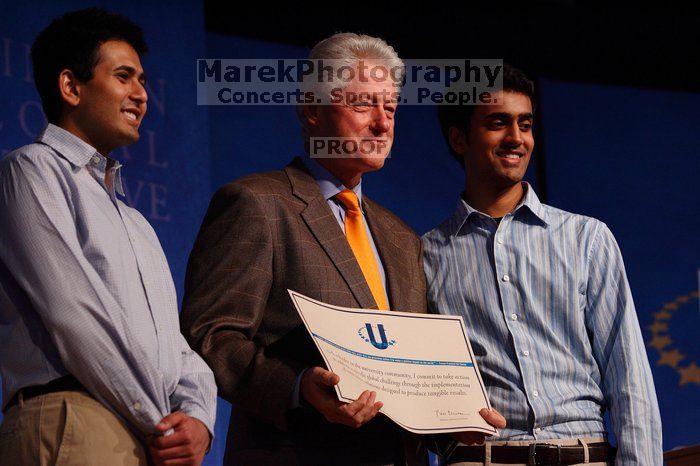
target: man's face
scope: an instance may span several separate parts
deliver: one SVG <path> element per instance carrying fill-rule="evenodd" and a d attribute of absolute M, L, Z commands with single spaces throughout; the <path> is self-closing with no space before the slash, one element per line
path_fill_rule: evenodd
<path fill-rule="evenodd" d="M 528 96 L 516 92 L 502 91 L 493 95 L 499 103 L 495 105 L 482 105 L 475 108 L 470 125 L 470 130 L 464 145 L 462 153 L 469 183 L 485 184 L 500 189 L 505 189 L 520 182 L 524 177 L 534 145 L 532 129 L 533 120 L 532 105 Z"/>
<path fill-rule="evenodd" d="M 111 40 L 100 45 L 98 62 L 93 71 L 93 78 L 85 83 L 80 83 L 80 100 L 76 110 L 76 121 L 86 140 L 105 156 L 115 148 L 135 143 L 139 138 L 139 127 L 147 108 L 147 98 L 144 72 L 138 55 L 131 45 L 123 41 Z"/>
<path fill-rule="evenodd" d="M 333 95 L 341 96 L 329 105 L 319 105 L 313 108 L 312 117 L 308 119 L 310 138 L 337 138 L 341 141 L 354 141 L 354 143 L 339 147 L 339 151 L 331 151 L 331 157 L 324 161 L 345 173 L 352 173 L 359 176 L 366 172 L 374 171 L 382 168 L 393 143 L 394 127 L 394 119 L 397 108 L 396 98 L 396 88 L 390 77 L 383 80 L 374 79 L 366 72 L 363 83 L 357 78 L 343 88 L 342 92 Z M 315 152 L 311 150 L 312 155 L 321 155 L 321 151 Z M 353 147 L 360 150 L 352 151 Z"/>

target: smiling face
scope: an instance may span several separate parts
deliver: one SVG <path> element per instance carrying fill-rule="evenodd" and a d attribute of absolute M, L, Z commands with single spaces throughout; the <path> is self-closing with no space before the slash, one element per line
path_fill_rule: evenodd
<path fill-rule="evenodd" d="M 78 82 L 76 88 L 79 99 L 72 111 L 72 117 L 77 135 L 94 147 L 104 156 L 116 148 L 134 143 L 139 139 L 139 127 L 147 109 L 147 96 L 145 88 L 145 75 L 138 55 L 131 45 L 124 41 L 110 40 L 100 46 L 97 63 L 93 71 L 93 78 L 86 82 Z"/>
<path fill-rule="evenodd" d="M 334 94 L 343 98 L 333 99 L 335 103 L 314 106 L 307 111 L 307 121 L 310 138 L 337 138 L 342 141 L 351 139 L 356 143 L 345 147 L 359 147 L 365 149 L 329 158 L 319 158 L 319 162 L 349 187 L 357 183 L 362 174 L 382 168 L 393 143 L 395 114 L 397 109 L 395 83 L 390 79 L 378 80 L 368 76 L 364 83 L 356 79 L 343 88 L 342 93 Z"/>
<path fill-rule="evenodd" d="M 468 185 L 485 187 L 491 190 L 505 190 L 520 183 L 524 176 L 534 147 L 534 139 L 532 131 L 533 117 L 532 105 L 529 97 L 524 94 L 506 91 L 500 91 L 493 96 L 500 104 L 478 106 L 474 110 L 470 124 L 469 135 L 465 135 L 455 128 L 451 128 L 451 144 L 454 150 L 463 156 Z"/>

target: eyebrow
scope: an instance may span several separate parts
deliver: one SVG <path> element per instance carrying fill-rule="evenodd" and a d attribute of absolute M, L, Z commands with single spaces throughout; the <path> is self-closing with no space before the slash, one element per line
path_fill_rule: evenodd
<path fill-rule="evenodd" d="M 360 101 L 355 101 L 345 105 L 352 106 L 379 106 L 394 105 L 398 105 L 399 102 L 396 100 L 389 100 L 381 102 L 374 100 L 358 100 Z"/>
<path fill-rule="evenodd" d="M 121 70 L 126 71 L 131 75 L 132 75 L 136 74 L 136 70 L 134 67 L 127 65 L 122 65 L 120 66 L 115 68 L 114 71 L 116 71 Z M 144 71 L 138 77 L 140 82 L 145 83 L 147 79 Z"/>
<path fill-rule="evenodd" d="M 514 115 L 506 112 L 496 112 L 486 115 L 486 119 L 511 119 Z M 533 119 L 533 112 L 528 112 L 526 113 L 518 114 L 517 117 L 518 120 L 522 120 Z"/>

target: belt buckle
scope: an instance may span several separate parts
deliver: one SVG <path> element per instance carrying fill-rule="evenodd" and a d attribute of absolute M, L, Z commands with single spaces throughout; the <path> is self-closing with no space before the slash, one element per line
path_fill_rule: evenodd
<path fill-rule="evenodd" d="M 528 466 L 538 466 L 539 464 L 537 458 L 537 452 L 536 450 L 539 445 L 546 447 L 552 447 L 556 446 L 557 450 L 557 459 L 556 466 L 562 466 L 562 449 L 561 445 L 557 444 L 556 445 L 543 443 L 533 443 L 529 445 L 528 458 Z"/>

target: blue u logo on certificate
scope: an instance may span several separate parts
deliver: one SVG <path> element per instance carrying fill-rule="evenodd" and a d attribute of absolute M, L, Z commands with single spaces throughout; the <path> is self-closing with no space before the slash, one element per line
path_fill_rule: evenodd
<path fill-rule="evenodd" d="M 377 342 L 375 338 L 373 330 L 371 324 L 367 323 L 365 325 L 369 339 L 372 345 L 378 349 L 383 350 L 389 346 L 383 324 L 378 324 L 377 326 L 381 340 L 381 342 Z"/>
<path fill-rule="evenodd" d="M 385 329 L 383 324 L 377 324 L 377 334 L 370 323 L 364 323 L 366 325 L 358 330 L 358 334 L 362 340 L 373 345 L 376 349 L 384 350 L 397 342 L 394 340 L 390 340 L 387 338 Z M 376 335 L 379 335 L 379 341 L 377 341 Z"/>

